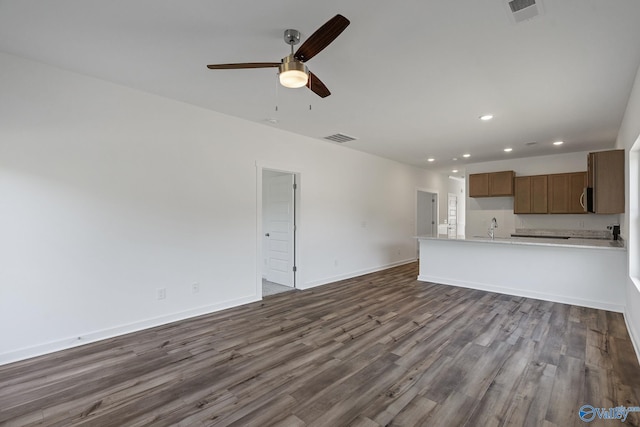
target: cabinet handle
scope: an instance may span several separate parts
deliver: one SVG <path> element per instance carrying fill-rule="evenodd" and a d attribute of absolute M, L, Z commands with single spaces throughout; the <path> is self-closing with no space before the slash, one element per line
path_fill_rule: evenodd
<path fill-rule="evenodd" d="M 585 194 L 584 190 L 582 194 L 581 192 L 580 200 L 580 204 L 583 209 L 585 208 L 584 200 L 585 196 Z"/>

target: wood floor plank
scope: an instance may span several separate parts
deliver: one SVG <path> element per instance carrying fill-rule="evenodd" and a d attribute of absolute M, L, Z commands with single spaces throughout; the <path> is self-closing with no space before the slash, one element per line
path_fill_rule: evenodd
<path fill-rule="evenodd" d="M 387 425 L 391 427 L 432 425 L 439 425 L 436 423 L 429 424 L 427 421 L 432 413 L 437 407 L 437 403 L 421 396 L 417 396 L 406 405 L 403 407 L 397 415 L 393 417 Z"/>
<path fill-rule="evenodd" d="M 550 397 L 556 372 L 556 366 L 550 365 L 535 361 L 531 361 L 525 369 L 522 380 L 517 388 L 514 392 L 509 406 L 506 411 L 504 425 L 516 427 L 520 426 L 535 427 L 546 422 L 545 418 L 550 404 Z M 501 415 L 496 413 L 497 416 Z"/>
<path fill-rule="evenodd" d="M 547 412 L 546 420 L 558 425 L 571 425 L 576 422 L 576 417 L 577 409 L 584 404 L 585 370 L 585 362 L 579 359 L 567 356 L 560 356 L 559 362 L 556 373 L 550 399 L 551 403 Z"/>
<path fill-rule="evenodd" d="M 530 358 L 533 353 L 534 342 L 521 340 L 513 349 L 513 350 L 501 364 L 493 378 L 489 377 L 484 381 L 473 380 L 480 388 L 473 389 L 465 388 L 463 390 L 473 396 L 482 396 L 475 406 L 470 417 L 474 424 L 488 427 L 503 425 L 511 403 L 516 395 L 515 391 L 519 388 L 526 375 L 526 369 L 530 362 Z M 477 371 L 489 373 L 489 369 L 478 369 Z"/>
<path fill-rule="evenodd" d="M 417 281 L 418 265 L 414 263 L 306 290 L 276 295 L 257 302 L 11 364 L 0 366 L 0 426 L 225 426 L 229 425 L 284 426 L 388 426 L 441 425 L 558 426 L 583 425 L 576 414 L 580 405 L 589 404 L 599 407 L 640 406 L 640 367 L 621 314 L 575 306 Z M 639 426 L 640 414 L 630 413 L 626 425 Z"/>

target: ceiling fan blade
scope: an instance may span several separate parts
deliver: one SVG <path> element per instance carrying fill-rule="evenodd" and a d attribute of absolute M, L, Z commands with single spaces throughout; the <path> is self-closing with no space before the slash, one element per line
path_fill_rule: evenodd
<path fill-rule="evenodd" d="M 279 67 L 281 63 L 279 62 L 257 62 L 255 63 L 243 63 L 221 64 L 215 64 L 207 65 L 207 68 L 212 69 L 238 69 L 261 68 L 266 68 Z"/>
<path fill-rule="evenodd" d="M 318 79 L 316 75 L 309 71 L 309 78 L 306 86 L 319 96 L 324 98 L 330 95 L 331 93 L 329 90 L 320 79 Z"/>
<path fill-rule="evenodd" d="M 338 14 L 323 25 L 310 36 L 299 48 L 294 55 L 295 58 L 303 62 L 306 62 L 323 50 L 345 30 L 350 23 L 350 21 L 342 15 Z"/>

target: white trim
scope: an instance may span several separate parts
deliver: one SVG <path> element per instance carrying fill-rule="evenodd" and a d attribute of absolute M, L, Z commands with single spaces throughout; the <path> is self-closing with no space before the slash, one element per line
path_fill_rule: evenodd
<path fill-rule="evenodd" d="M 633 327 L 633 323 L 629 321 L 631 314 L 627 312 L 628 306 L 625 306 L 624 318 L 627 329 L 637 357 L 640 364 L 640 332 Z M 631 276 L 630 279 L 636 287 L 638 289 L 640 289 L 640 280 Z"/>
<path fill-rule="evenodd" d="M 628 223 L 622 226 L 628 226 L 628 230 L 625 230 L 629 249 L 628 252 L 629 260 L 628 269 L 630 277 L 640 277 L 640 262 L 638 259 L 640 255 L 640 200 L 638 182 L 640 179 L 640 135 L 629 151 L 628 156 L 629 181 L 628 185 L 627 212 Z M 640 293 L 640 284 L 636 281 L 636 288 Z"/>
<path fill-rule="evenodd" d="M 294 283 L 295 289 L 301 289 L 299 285 L 302 281 L 303 269 L 303 264 L 301 256 L 302 229 L 301 222 L 301 202 L 302 172 L 300 168 L 285 165 L 275 162 L 256 160 L 255 164 L 256 168 L 256 284 L 256 293 L 262 300 L 262 282 L 263 274 L 262 243 L 263 239 L 262 208 L 262 179 L 263 171 L 267 170 L 291 174 L 295 175 L 295 182 L 298 190 L 295 195 L 295 224 L 296 230 L 294 236 L 294 252 L 296 268 Z"/>
<path fill-rule="evenodd" d="M 419 275 L 417 280 L 426 282 L 467 288 L 510 295 L 538 299 L 553 302 L 568 304 L 623 313 L 624 311 L 624 305 L 599 301 L 595 301 L 572 297 L 551 294 L 499 286 L 483 283 L 466 281 L 426 275 Z"/>
<path fill-rule="evenodd" d="M 90 332 L 79 337 L 71 337 L 64 339 L 34 346 L 20 349 L 0 354 L 0 366 L 6 364 L 23 360 L 100 341 L 159 326 L 164 326 L 170 323 L 204 315 L 245 304 L 261 300 L 261 293 L 257 295 L 249 296 L 216 304 L 201 307 L 167 315 L 119 326 L 102 330 Z"/>
<path fill-rule="evenodd" d="M 311 282 L 303 284 L 299 289 L 307 289 L 339 281 L 353 278 L 367 274 L 373 273 L 387 269 L 415 262 L 418 260 L 416 258 L 412 258 L 387 264 L 382 266 L 366 269 L 332 277 L 318 280 Z"/>

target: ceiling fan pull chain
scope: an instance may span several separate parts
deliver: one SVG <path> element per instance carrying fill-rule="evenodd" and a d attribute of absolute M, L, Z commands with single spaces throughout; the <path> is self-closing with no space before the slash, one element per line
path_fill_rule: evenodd
<path fill-rule="evenodd" d="M 275 83 L 276 81 L 275 88 L 275 111 L 278 112 L 278 106 L 279 88 L 279 80 L 277 72 L 276 74 L 276 78 Z"/>

